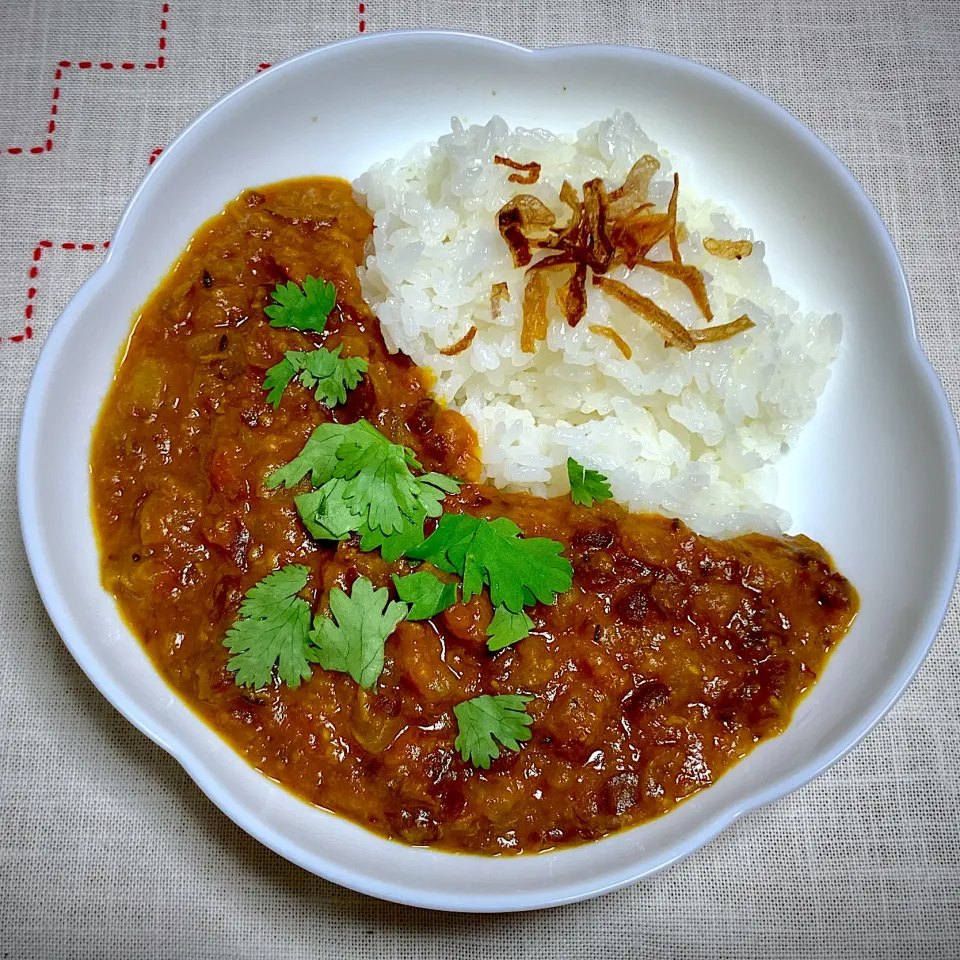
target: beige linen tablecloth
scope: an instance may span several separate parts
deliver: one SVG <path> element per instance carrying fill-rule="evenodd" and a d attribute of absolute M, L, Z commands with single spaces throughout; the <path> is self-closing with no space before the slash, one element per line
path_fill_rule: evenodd
<path fill-rule="evenodd" d="M 506 916 L 447 916 L 381 903 L 333 886 L 283 861 L 240 831 L 206 800 L 176 763 L 127 723 L 93 688 L 62 645 L 44 613 L 25 562 L 15 510 L 15 444 L 25 387 L 44 338 L 67 300 L 97 265 L 123 206 L 154 156 L 197 111 L 265 65 L 320 43 L 364 32 L 420 27 L 455 27 L 533 45 L 597 41 L 651 46 L 719 68 L 769 95 L 812 127 L 851 168 L 883 214 L 906 266 L 923 342 L 958 412 L 960 406 L 960 2 L 873 0 L 569 0 L 419 0 L 270 0 L 0 0 L 0 481 L 4 504 L 0 520 L 0 955 L 7 957 L 106 958 L 536 958 L 950 958 L 960 956 L 960 624 L 956 603 L 925 667 L 895 710 L 847 759 L 801 791 L 742 820 L 705 849 L 647 882 L 591 902 L 547 912 Z"/>

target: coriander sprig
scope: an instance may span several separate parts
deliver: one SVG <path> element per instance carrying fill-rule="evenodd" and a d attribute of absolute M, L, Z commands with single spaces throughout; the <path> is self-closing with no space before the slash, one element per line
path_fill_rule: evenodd
<path fill-rule="evenodd" d="M 534 719 L 526 713 L 526 704 L 534 698 L 529 695 L 510 694 L 493 696 L 482 695 L 455 705 L 454 712 L 458 726 L 458 735 L 454 743 L 464 760 L 483 769 L 489 769 L 492 760 L 501 755 L 497 741 L 510 751 L 518 751 L 522 742 L 530 739 L 532 735 L 529 728 Z"/>
<path fill-rule="evenodd" d="M 302 286 L 290 281 L 285 284 L 278 284 L 272 293 L 273 304 L 265 307 L 264 311 L 273 327 L 286 327 L 305 332 L 323 332 L 329 314 L 336 304 L 336 289 L 332 283 L 312 276 L 307 276 Z"/>
<path fill-rule="evenodd" d="M 289 351 L 285 353 L 284 359 L 267 371 L 263 386 L 268 391 L 267 402 L 278 408 L 285 389 L 295 377 L 309 390 L 313 390 L 317 400 L 330 408 L 346 402 L 347 392 L 357 386 L 368 368 L 366 359 L 359 357 L 340 357 L 343 345 L 339 344 L 332 352 L 323 346 L 313 351 Z"/>
<path fill-rule="evenodd" d="M 235 673 L 235 682 L 241 686 L 262 687 L 268 683 L 276 665 L 278 678 L 294 689 L 311 676 L 309 662 L 311 609 L 309 603 L 298 595 L 306 585 L 309 572 L 307 567 L 300 565 L 288 565 L 268 575 L 247 592 L 240 608 L 240 616 L 229 630 L 223 643 L 235 655 L 228 660 L 227 668 Z"/>
<path fill-rule="evenodd" d="M 401 600 L 411 604 L 407 619 L 414 620 L 430 619 L 457 603 L 457 584 L 453 582 L 445 582 L 429 571 L 418 571 L 402 577 L 393 574 L 394 585 Z"/>
<path fill-rule="evenodd" d="M 569 457 L 567 463 L 568 476 L 570 485 L 571 498 L 575 504 L 592 507 L 595 502 L 604 502 L 612 497 L 610 485 L 606 476 L 597 471 L 586 468 L 573 458 Z"/>
<path fill-rule="evenodd" d="M 419 469 L 420 464 L 408 448 L 391 442 L 364 419 L 352 424 L 322 424 L 315 429 L 299 455 L 267 478 L 266 487 L 295 486 L 309 474 L 314 492 L 296 497 L 298 512 L 312 534 L 320 539 L 343 539 L 355 532 L 360 534 L 362 550 L 380 549 L 385 559 L 396 560 L 406 549 L 423 540 L 423 524 L 427 517 L 438 517 L 442 512 L 442 502 L 446 496 L 459 491 L 459 482 L 438 473 L 414 474 L 412 468 Z"/>
<path fill-rule="evenodd" d="M 226 664 L 240 686 L 262 687 L 269 683 L 275 667 L 279 680 L 294 688 L 313 675 L 309 663 L 319 663 L 324 670 L 347 672 L 360 686 L 373 687 L 383 670 L 385 642 L 410 610 L 408 604 L 390 600 L 387 588 L 375 589 L 366 577 L 356 579 L 349 595 L 336 586 L 331 592 L 329 600 L 332 616 L 316 616 L 311 630 L 311 609 L 309 603 L 298 595 L 307 584 L 309 569 L 301 565 L 288 565 L 266 576 L 248 591 L 240 608 L 240 616 L 228 632 L 224 643 L 235 655 Z"/>
<path fill-rule="evenodd" d="M 533 622 L 525 611 L 513 612 L 502 606 L 496 609 L 493 617 L 486 631 L 488 649 L 493 652 L 501 650 L 527 637 L 533 627 Z"/>
<path fill-rule="evenodd" d="M 407 616 L 409 608 L 405 602 L 389 601 L 389 591 L 385 588 L 375 589 L 367 577 L 360 577 L 354 583 L 349 595 L 337 586 L 332 589 L 329 600 L 332 617 L 318 616 L 309 635 L 314 645 L 308 656 L 326 670 L 346 672 L 362 687 L 374 688 L 384 668 L 384 649 L 386 641 L 400 622 Z"/>
<path fill-rule="evenodd" d="M 567 592 L 572 586 L 572 564 L 562 556 L 563 544 L 546 538 L 521 537 L 519 527 L 507 518 L 501 517 L 493 521 L 460 514 L 443 514 L 433 534 L 417 547 L 407 551 L 408 558 L 428 561 L 439 569 L 462 576 L 464 602 L 480 593 L 484 584 L 488 586 L 492 604 L 520 614 L 524 605 L 539 603 L 554 604 L 557 594 Z"/>

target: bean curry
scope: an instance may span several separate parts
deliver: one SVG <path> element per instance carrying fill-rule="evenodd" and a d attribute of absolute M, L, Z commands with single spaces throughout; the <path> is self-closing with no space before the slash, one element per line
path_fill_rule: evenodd
<path fill-rule="evenodd" d="M 482 482 L 477 436 L 461 415 L 431 399 L 430 376 L 402 355 L 388 353 L 356 277 L 373 222 L 344 181 L 311 177 L 247 191 L 204 226 L 139 316 L 105 404 L 91 450 L 95 521 L 101 545 L 103 582 L 162 675 L 190 707 L 253 765 L 304 799 L 404 843 L 486 854 L 534 852 L 600 837 L 660 815 L 713 782 L 761 741 L 780 733 L 856 615 L 858 597 L 818 544 L 803 536 L 776 539 L 756 534 L 723 541 L 698 536 L 676 519 L 629 513 L 609 499 L 589 506 L 499 490 Z M 239 686 L 224 642 L 247 592 L 271 572 L 295 564 L 305 568 L 306 585 L 298 594 L 318 612 L 362 578 L 398 597 L 394 576 L 427 569 L 446 583 L 457 579 L 434 566 L 364 548 L 356 532 L 337 541 L 312 537 L 293 499 L 310 486 L 268 486 L 265 479 L 297 456 L 317 426 L 361 421 L 412 452 L 421 468 L 459 481 L 441 503 L 444 517 L 509 518 L 525 538 L 549 538 L 572 567 L 572 585 L 551 603 L 528 604 L 529 634 L 495 652 L 487 647 L 494 610 L 487 589 L 424 620 L 401 619 L 384 642 L 382 670 L 374 685 L 361 686 L 346 672 L 313 664 L 297 687 L 273 675 L 261 686 Z M 485 770 L 457 749 L 457 705 L 480 696 L 523 695 L 527 740 L 502 749 Z M 294 378 L 275 406 L 263 388 L 265 376 L 286 354 L 322 346 L 344 358 L 363 358 L 366 368 L 343 402 L 328 406 Z M 272 326 L 265 312 L 278 285 L 303 284 L 309 276 L 332 282 L 337 297 L 322 333 Z"/>

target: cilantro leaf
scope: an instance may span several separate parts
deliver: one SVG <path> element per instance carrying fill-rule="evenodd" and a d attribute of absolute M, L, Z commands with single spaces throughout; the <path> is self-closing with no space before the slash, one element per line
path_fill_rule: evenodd
<path fill-rule="evenodd" d="M 502 606 L 497 608 L 491 621 L 486 631 L 488 649 L 494 652 L 498 651 L 528 636 L 533 626 L 533 622 L 523 610 L 517 614 Z"/>
<path fill-rule="evenodd" d="M 417 509 L 412 518 L 404 518 L 401 530 L 387 532 L 370 528 L 363 519 L 344 498 L 349 483 L 341 479 L 332 479 L 317 490 L 294 498 L 301 519 L 313 537 L 320 540 L 344 540 L 355 530 L 361 537 L 361 550 L 368 552 L 379 548 L 384 559 L 394 563 L 409 549 L 421 543 L 424 538 L 425 511 Z"/>
<path fill-rule="evenodd" d="M 345 457 L 337 465 L 335 476 L 352 481 L 348 497 L 357 503 L 358 511 L 371 529 L 381 529 L 388 533 L 402 530 L 402 517 L 411 515 L 417 510 L 420 485 L 406 464 L 404 447 L 387 442 L 382 444 L 368 444 L 362 447 L 341 446 L 338 456 Z"/>
<path fill-rule="evenodd" d="M 372 528 L 367 520 L 358 528 L 362 538 L 361 549 L 368 552 L 379 547 L 384 559 L 392 563 L 424 541 L 424 523 L 427 517 L 436 517 L 442 513 L 442 502 L 448 494 L 456 494 L 459 490 L 459 482 L 449 477 L 435 472 L 419 476 L 418 504 L 415 509 L 402 517 L 400 528 L 387 531 L 381 528 Z"/>
<path fill-rule="evenodd" d="M 265 485 L 269 490 L 280 486 L 293 487 L 310 473 L 313 487 L 319 487 L 333 477 L 333 471 L 337 463 L 337 451 L 348 435 L 355 431 L 357 424 L 344 425 L 328 422 L 317 427 L 308 439 L 300 454 L 295 459 L 268 476 L 265 481 Z"/>
<path fill-rule="evenodd" d="M 274 327 L 287 327 L 301 331 L 323 332 L 329 314 L 336 302 L 336 290 L 333 284 L 311 276 L 306 276 L 302 287 L 292 281 L 285 284 L 278 284 L 271 295 L 275 303 L 264 308 L 264 312 L 270 319 L 270 325 Z"/>
<path fill-rule="evenodd" d="M 290 351 L 286 353 L 284 359 L 269 369 L 262 387 L 268 390 L 267 402 L 278 408 L 284 391 L 294 377 L 299 378 L 306 388 L 314 391 L 316 399 L 330 408 L 346 401 L 347 391 L 357 386 L 368 367 L 367 361 L 360 357 L 341 359 L 342 343 L 334 351 L 322 347 L 310 352 L 300 351 Z"/>
<path fill-rule="evenodd" d="M 459 574 L 463 580 L 463 602 L 479 594 L 485 582 L 489 587 L 491 600 L 496 608 L 502 606 L 514 613 L 520 613 L 523 607 L 538 602 L 554 604 L 556 594 L 568 591 L 572 585 L 572 565 L 561 555 L 562 544 L 546 538 L 521 538 L 519 527 L 503 516 L 492 521 L 467 515 L 443 514 L 434 533 L 425 541 L 407 552 L 408 557 L 429 562 L 443 571 Z"/>
<path fill-rule="evenodd" d="M 368 368 L 367 360 L 361 357 L 340 358 L 342 343 L 333 351 L 322 348 L 302 355 L 303 367 L 300 378 L 306 388 L 314 390 L 316 399 L 330 408 L 346 402 L 347 390 L 355 388 Z"/>
<path fill-rule="evenodd" d="M 241 686 L 261 687 L 269 682 L 275 665 L 279 679 L 294 688 L 312 675 L 308 660 L 311 612 L 309 603 L 296 595 L 306 586 L 309 573 L 308 568 L 301 565 L 288 565 L 268 575 L 248 591 L 240 608 L 240 617 L 229 630 L 223 643 L 235 655 L 228 661 L 227 668 L 235 674 L 235 682 Z"/>
<path fill-rule="evenodd" d="M 387 533 L 382 530 L 373 530 L 365 524 L 360 527 L 359 532 L 361 536 L 361 550 L 368 552 L 379 548 L 383 559 L 389 562 L 395 562 L 409 550 L 423 542 L 424 538 L 424 524 L 426 512 L 419 512 L 411 518 L 405 518 L 401 530 Z"/>
<path fill-rule="evenodd" d="M 604 502 L 612 497 L 610 486 L 605 476 L 597 471 L 586 468 L 571 457 L 567 460 L 567 467 L 570 486 L 571 498 L 574 503 L 588 507 L 592 507 L 594 502 Z"/>
<path fill-rule="evenodd" d="M 344 491 L 347 485 L 344 480 L 331 480 L 319 489 L 306 494 L 298 495 L 294 499 L 298 512 L 308 531 L 316 540 L 345 540 L 356 527 L 357 517 L 344 500 Z"/>
<path fill-rule="evenodd" d="M 406 619 L 413 620 L 429 619 L 456 603 L 457 597 L 457 583 L 446 583 L 430 571 L 419 571 L 402 577 L 392 576 L 399 598 L 411 605 Z"/>
<path fill-rule="evenodd" d="M 268 369 L 262 388 L 269 391 L 266 399 L 269 404 L 273 405 L 275 409 L 279 407 L 283 393 L 291 381 L 297 374 L 297 368 L 290 358 L 291 354 L 287 353 L 282 361 Z"/>
<path fill-rule="evenodd" d="M 458 493 L 460 488 L 460 483 L 455 479 L 440 473 L 431 472 L 421 475 L 419 479 L 421 483 L 428 484 L 440 491 L 445 495 Z M 430 494 L 438 497 L 437 503 L 441 502 L 445 498 L 434 492 Z"/>
<path fill-rule="evenodd" d="M 360 532 L 364 551 L 380 546 L 385 559 L 395 560 L 407 549 L 423 541 L 423 520 L 442 514 L 442 502 L 446 496 L 459 490 L 459 482 L 442 474 L 432 473 L 415 476 L 410 469 L 421 466 L 408 448 L 391 442 L 364 419 L 350 425 L 324 424 L 317 426 L 298 457 L 266 478 L 266 487 L 294 486 L 309 473 L 317 494 L 297 498 L 301 516 L 313 535 L 321 539 L 341 539 L 351 532 Z"/>
<path fill-rule="evenodd" d="M 529 727 L 534 720 L 525 712 L 525 704 L 533 699 L 532 695 L 483 695 L 457 704 L 454 709 L 459 731 L 455 743 L 464 760 L 484 769 L 488 769 L 492 760 L 500 756 L 500 749 L 495 740 L 511 751 L 519 751 L 520 742 L 531 739 Z"/>
<path fill-rule="evenodd" d="M 386 588 L 375 589 L 368 578 L 360 577 L 354 582 L 350 596 L 336 586 L 330 593 L 330 606 L 333 617 L 316 616 L 310 638 L 315 646 L 307 656 L 326 670 L 346 672 L 362 687 L 374 688 L 384 666 L 384 647 L 387 639 L 407 615 L 408 604 L 394 601 L 388 603 L 389 593 Z"/>

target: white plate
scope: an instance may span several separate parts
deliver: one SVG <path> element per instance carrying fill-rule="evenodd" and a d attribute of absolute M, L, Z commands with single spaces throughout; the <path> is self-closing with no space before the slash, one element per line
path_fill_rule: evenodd
<path fill-rule="evenodd" d="M 184 131 L 151 169 L 125 212 L 105 263 L 75 296 L 46 340 L 28 395 L 21 432 L 19 492 L 23 538 L 40 593 L 63 639 L 93 682 L 128 719 L 177 758 L 208 796 L 239 825 L 283 856 L 333 881 L 383 898 L 435 908 L 475 911 L 522 910 L 576 900 L 634 881 L 693 851 L 738 817 L 808 781 L 861 739 L 896 700 L 925 657 L 943 616 L 958 568 L 958 436 L 942 391 L 916 340 L 906 286 L 894 249 L 875 211 L 848 171 L 809 130 L 764 97 L 718 73 L 685 61 L 640 49 L 581 46 L 533 52 L 484 38 L 446 33 L 379 34 L 314 50 L 265 72 L 229 94 Z M 439 136 L 453 115 L 479 123 L 500 112 L 509 122 L 567 131 L 618 109 L 631 110 L 657 142 L 690 163 L 680 168 L 698 192 L 728 204 L 765 240 L 771 273 L 808 308 L 843 314 L 844 345 L 819 412 L 783 469 L 783 501 L 801 530 L 821 541 L 861 593 L 861 616 L 783 736 L 764 744 L 713 786 L 659 820 L 579 848 L 512 859 L 453 855 L 393 843 L 300 801 L 248 766 L 171 692 L 119 617 L 113 599 L 102 589 L 90 507 L 89 455 L 91 432 L 133 317 L 201 223 L 247 186 L 308 174 L 357 175 L 376 159 L 401 154 L 414 140 Z"/>

